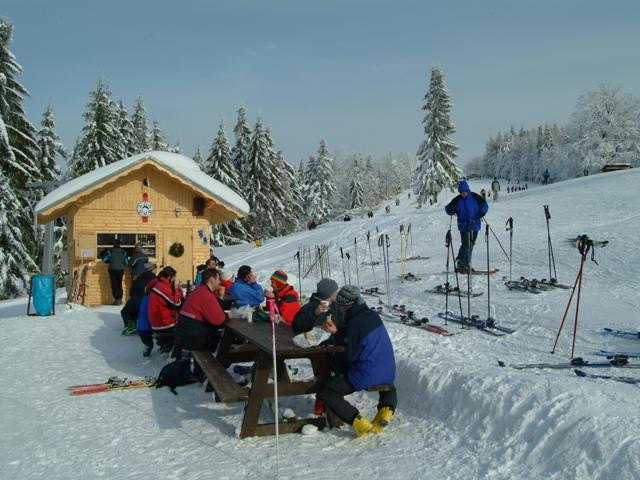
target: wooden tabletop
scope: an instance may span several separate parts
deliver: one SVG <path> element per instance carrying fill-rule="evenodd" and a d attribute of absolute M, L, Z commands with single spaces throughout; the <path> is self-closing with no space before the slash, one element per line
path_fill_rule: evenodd
<path fill-rule="evenodd" d="M 246 320 L 234 319 L 230 319 L 224 322 L 224 327 L 230 329 L 243 338 L 254 344 L 261 350 L 273 356 L 272 345 L 272 331 L 270 322 L 247 322 Z M 292 339 L 294 336 L 290 326 L 280 323 L 276 325 L 276 349 L 277 353 L 282 355 L 305 356 L 344 351 L 344 347 L 338 345 L 324 346 L 326 345 L 303 348 L 295 345 Z"/>

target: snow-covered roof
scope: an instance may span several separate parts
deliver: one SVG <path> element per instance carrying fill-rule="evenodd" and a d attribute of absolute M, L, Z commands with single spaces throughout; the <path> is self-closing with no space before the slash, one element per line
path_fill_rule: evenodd
<path fill-rule="evenodd" d="M 231 189 L 203 172 L 195 161 L 183 155 L 159 151 L 151 151 L 142 153 L 113 163 L 97 169 L 69 181 L 47 195 L 36 205 L 36 211 L 38 215 L 51 209 L 63 202 L 84 192 L 101 183 L 130 169 L 140 163 L 150 160 L 179 177 L 223 204 L 245 215 L 249 214 L 250 208 L 246 201 Z"/>

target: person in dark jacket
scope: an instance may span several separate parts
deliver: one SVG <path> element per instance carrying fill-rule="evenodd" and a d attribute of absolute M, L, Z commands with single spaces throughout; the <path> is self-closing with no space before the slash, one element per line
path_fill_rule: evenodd
<path fill-rule="evenodd" d="M 145 272 L 145 265 L 148 263 L 149 259 L 148 255 L 145 252 L 141 243 L 139 241 L 135 246 L 135 250 L 130 262 L 132 279 L 136 280 L 135 279 L 143 273 Z"/>
<path fill-rule="evenodd" d="M 145 294 L 145 287 L 155 276 L 156 265 L 152 263 L 145 263 L 143 272 L 134 279 L 130 288 L 129 298 L 121 311 L 121 315 L 125 326 L 125 333 L 135 333 L 135 328 L 142 299 Z"/>
<path fill-rule="evenodd" d="M 488 212 L 488 204 L 482 197 L 476 193 L 471 191 L 467 181 L 461 181 L 458 187 L 460 194 L 453 199 L 445 208 L 447 215 L 457 215 L 457 223 L 461 236 L 461 244 L 456 261 L 456 271 L 463 273 L 467 273 L 471 267 L 470 263 L 472 251 L 474 245 L 479 231 L 481 227 L 481 218 Z"/>
<path fill-rule="evenodd" d="M 333 280 L 328 278 L 323 278 L 317 285 L 316 292 L 311 295 L 308 303 L 303 306 L 295 315 L 291 324 L 293 333 L 298 334 L 310 331 L 316 326 L 320 326 L 324 325 L 328 316 L 335 325 L 342 326 L 341 315 L 336 305 L 335 301 L 339 288 L 337 283 Z"/>
<path fill-rule="evenodd" d="M 273 294 L 268 290 L 263 289 L 260 284 L 257 283 L 255 274 L 252 271 L 250 266 L 244 265 L 239 268 L 236 279 L 234 283 L 229 290 L 229 296 L 234 297 L 234 306 L 238 308 L 248 305 L 252 307 L 258 307 L 265 299 L 265 292 L 273 298 Z"/>
<path fill-rule="evenodd" d="M 129 259 L 125 250 L 121 248 L 119 239 L 116 239 L 112 247 L 104 252 L 102 256 L 102 261 L 110 266 L 108 268 L 112 292 L 114 299 L 113 305 L 122 305 L 122 300 L 123 294 L 122 283 L 124 270 L 128 263 Z"/>
<path fill-rule="evenodd" d="M 191 350 L 198 350 L 205 349 L 213 352 L 217 347 L 220 335 L 220 328 L 223 324 L 226 317 L 221 307 L 216 293 L 220 285 L 219 272 L 214 269 L 206 269 L 202 275 L 202 282 L 186 298 L 181 309 L 176 328 L 179 347 Z"/>
<path fill-rule="evenodd" d="M 325 328 L 336 336 L 337 343 L 346 346 L 342 365 L 331 365 L 335 375 L 329 378 L 322 387 L 317 397 L 342 420 L 352 425 L 357 436 L 372 432 L 380 433 L 391 421 L 397 405 L 397 395 L 394 384 L 396 369 L 393 347 L 385 327 L 379 315 L 368 307 L 363 299 L 357 286 L 347 285 L 340 289 L 336 297 L 336 303 L 344 315 L 344 323 L 340 329 L 328 322 Z M 389 385 L 389 390 L 380 392 L 376 415 L 372 422 L 361 415 L 357 408 L 343 398 L 356 391 L 364 390 L 375 385 Z"/>

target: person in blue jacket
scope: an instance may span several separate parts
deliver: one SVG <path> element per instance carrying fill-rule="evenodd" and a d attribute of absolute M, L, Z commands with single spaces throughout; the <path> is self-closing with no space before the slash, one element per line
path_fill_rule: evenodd
<path fill-rule="evenodd" d="M 234 306 L 238 308 L 248 305 L 255 308 L 259 306 L 265 299 L 265 293 L 272 298 L 273 294 L 268 290 L 264 289 L 256 281 L 256 276 L 252 271 L 250 266 L 242 265 L 239 269 L 234 283 L 229 290 L 228 295 L 234 299 Z"/>
<path fill-rule="evenodd" d="M 337 295 L 335 302 L 343 313 L 343 325 L 339 330 L 330 319 L 326 320 L 324 328 L 334 335 L 336 344 L 344 345 L 346 351 L 339 357 L 340 361 L 333 361 L 331 367 L 335 374 L 326 381 L 317 395 L 320 400 L 340 418 L 353 426 L 356 435 L 360 436 L 370 432 L 380 433 L 392 420 L 397 404 L 397 394 L 393 383 L 395 379 L 396 368 L 393 347 L 386 329 L 379 315 L 368 307 L 363 299 L 357 286 L 347 285 L 341 288 Z M 358 409 L 348 402 L 344 397 L 356 391 L 363 390 L 376 385 L 389 385 L 388 390 L 380 392 L 376 415 L 372 421 L 361 415 Z"/>
<path fill-rule="evenodd" d="M 446 205 L 445 210 L 448 215 L 457 215 L 457 223 L 461 236 L 461 245 L 456 260 L 456 271 L 460 273 L 468 273 L 471 268 L 470 262 L 472 251 L 474 245 L 479 231 L 481 227 L 481 219 L 488 211 L 488 203 L 478 194 L 471 191 L 468 182 L 463 180 L 459 184 L 458 188 L 459 194 L 450 203 Z"/>

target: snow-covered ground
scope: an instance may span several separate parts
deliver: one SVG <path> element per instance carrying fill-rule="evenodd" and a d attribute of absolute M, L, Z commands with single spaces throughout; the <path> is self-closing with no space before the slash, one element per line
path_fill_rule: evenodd
<path fill-rule="evenodd" d="M 385 433 L 354 441 L 349 426 L 308 436 L 293 434 L 280 437 L 280 478 L 489 479 L 640 479 L 639 387 L 616 382 L 577 378 L 571 370 L 518 370 L 497 367 L 497 358 L 512 363 L 568 360 L 573 316 L 569 318 L 555 355 L 549 354 L 569 293 L 562 289 L 537 295 L 506 290 L 499 274 L 491 278 L 491 298 L 496 319 L 518 332 L 499 339 L 473 329 L 447 338 L 403 325 L 387 324 L 396 351 L 399 404 L 395 419 Z M 176 397 L 166 389 L 132 390 L 74 398 L 67 395 L 66 385 L 101 381 L 112 375 L 138 377 L 157 374 L 167 358 L 155 352 L 147 360 L 141 356 L 142 346 L 137 337 L 122 337 L 117 307 L 86 308 L 59 306 L 56 317 L 27 317 L 23 299 L 0 303 L 2 390 L 0 394 L 0 477 L 9 479 L 132 478 L 192 479 L 275 478 L 275 438 L 236 438 L 243 407 L 216 405 L 198 384 L 180 388 Z M 640 341 L 601 336 L 601 326 L 638 330 L 640 248 L 640 215 L 631 202 L 640 180 L 640 169 L 582 178 L 512 194 L 502 193 L 499 204 L 491 202 L 487 219 L 508 250 L 508 236 L 503 227 L 509 215 L 515 219 L 513 277 L 548 278 L 546 228 L 542 205 L 549 205 L 559 281 L 571 284 L 579 266 L 579 252 L 565 240 L 583 233 L 595 239 L 609 239 L 609 246 L 596 251 L 597 264 L 586 262 L 575 354 L 592 359 L 597 348 L 640 350 Z M 392 259 L 399 256 L 398 225 L 412 223 L 414 253 L 431 256 L 431 260 L 409 262 L 409 269 L 423 281 L 403 284 L 398 278 L 400 263 L 392 264 L 392 303 L 404 304 L 439 325 L 436 313 L 444 309 L 444 296 L 423 293 L 425 289 L 444 282 L 445 253 L 444 240 L 449 220 L 440 206 L 416 210 L 403 193 L 400 206 L 386 216 L 381 205 L 374 218 L 324 224 L 315 230 L 269 241 L 261 248 L 223 255 L 229 267 L 251 264 L 264 282 L 275 268 L 284 268 L 297 287 L 295 253 L 300 245 L 331 244 L 333 276 L 342 284 L 339 247 L 353 255 L 354 238 L 358 239 L 360 261 L 364 260 L 367 229 L 377 245 L 376 227 L 391 238 Z M 486 278 L 474 277 L 474 285 L 486 293 L 472 301 L 472 313 L 487 316 Z M 491 264 L 508 274 L 508 263 L 493 237 L 489 238 Z M 374 415 L 376 394 L 355 393 L 353 400 L 366 415 Z M 301 416 L 312 410 L 312 400 L 281 400 Z M 481 234 L 473 257 L 476 269 L 486 266 L 486 245 Z M 370 267 L 360 266 L 361 285 L 374 285 Z M 306 279 L 302 291 L 309 295 L 317 279 Z M 640 377 L 640 372 L 625 368 L 614 373 Z M 471 181 L 476 192 L 489 182 Z M 302 360 L 300 376 L 309 373 Z"/>

